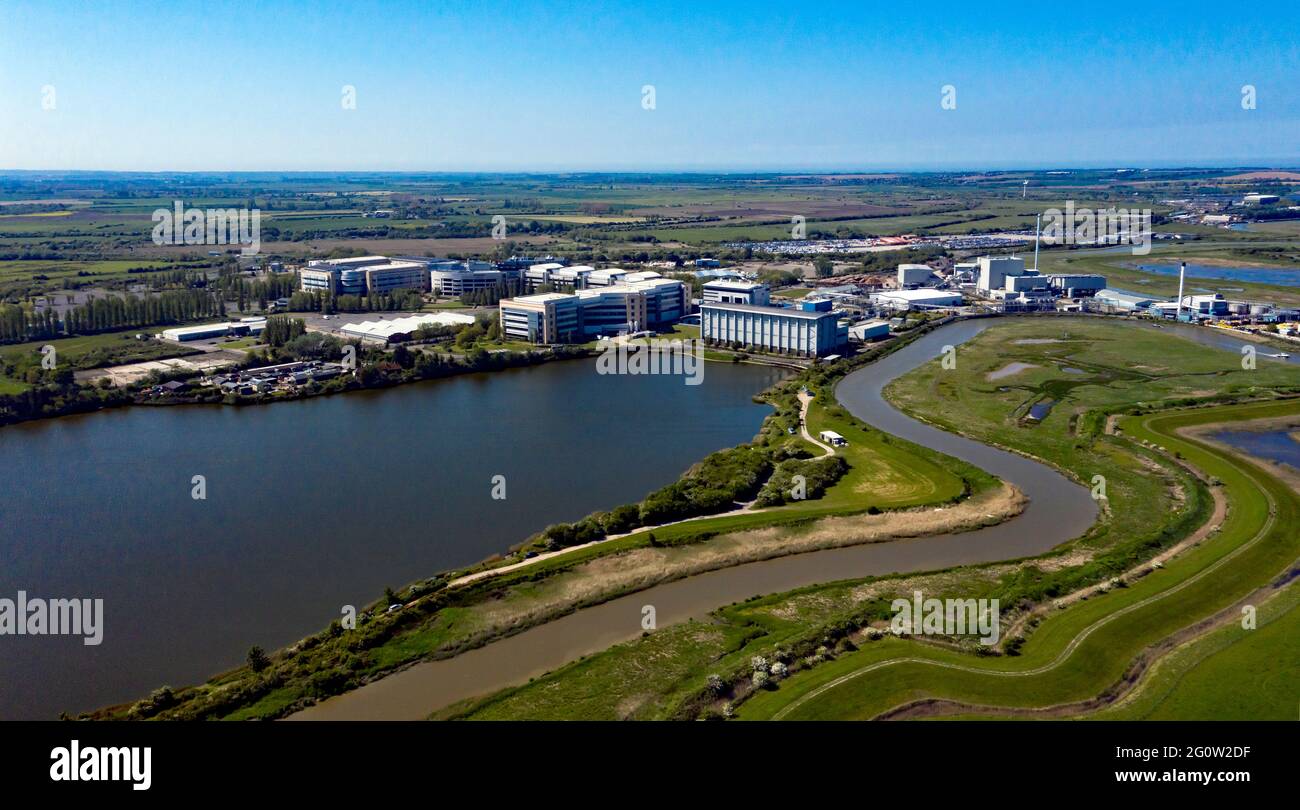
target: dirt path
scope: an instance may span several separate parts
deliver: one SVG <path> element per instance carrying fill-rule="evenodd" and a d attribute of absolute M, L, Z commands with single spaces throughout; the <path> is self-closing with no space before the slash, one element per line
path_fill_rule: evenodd
<path fill-rule="evenodd" d="M 812 395 L 801 390 L 797 396 L 801 404 L 800 419 L 800 430 L 803 438 L 810 443 L 822 449 L 823 453 L 817 458 L 826 458 L 835 454 L 835 450 L 830 446 L 818 440 L 813 438 L 807 428 L 807 414 L 810 404 L 814 398 Z"/>

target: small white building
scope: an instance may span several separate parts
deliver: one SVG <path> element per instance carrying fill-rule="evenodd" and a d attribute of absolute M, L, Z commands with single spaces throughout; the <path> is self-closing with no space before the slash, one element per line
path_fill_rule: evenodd
<path fill-rule="evenodd" d="M 819 438 L 824 442 L 834 446 L 846 446 L 847 442 L 843 436 L 832 430 L 824 430 L 819 433 Z"/>

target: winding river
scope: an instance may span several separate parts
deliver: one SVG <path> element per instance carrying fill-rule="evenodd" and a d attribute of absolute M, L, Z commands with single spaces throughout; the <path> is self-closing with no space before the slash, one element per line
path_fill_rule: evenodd
<path fill-rule="evenodd" d="M 660 626 L 705 616 L 716 608 L 760 594 L 779 592 L 828 581 L 980 563 L 1040 554 L 1083 533 L 1096 520 L 1097 508 L 1088 491 L 1051 468 L 1030 459 L 942 431 L 904 415 L 885 402 L 881 392 L 890 381 L 938 356 L 946 345 L 960 345 L 995 323 L 992 319 L 955 322 L 942 327 L 839 382 L 837 398 L 854 415 L 877 428 L 969 462 L 1019 487 L 1031 499 L 1027 510 L 1014 520 L 981 530 L 812 552 L 727 568 L 660 585 L 591 607 L 449 659 L 424 662 L 303 710 L 289 719 L 419 719 L 448 704 L 526 681 L 584 655 L 591 654 L 640 635 L 642 606 L 654 605 Z"/>

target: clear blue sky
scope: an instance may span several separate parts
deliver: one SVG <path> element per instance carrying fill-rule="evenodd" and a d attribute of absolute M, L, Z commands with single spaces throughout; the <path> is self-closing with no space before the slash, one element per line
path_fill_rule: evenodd
<path fill-rule="evenodd" d="M 823 169 L 1300 164 L 1300 4 L 1207 2 L 1103 4 L 966 2 L 736 3 L 346 2 L 4 2 L 0 3 L 0 169 L 241 170 L 430 170 Z M 941 86 L 955 85 L 957 109 L 941 110 Z M 1257 109 L 1241 109 L 1243 84 L 1257 87 Z M 342 86 L 356 87 L 356 110 L 341 109 Z M 642 109 L 642 85 L 654 85 L 656 110 Z M 46 85 L 54 87 L 55 110 L 41 109 Z"/>

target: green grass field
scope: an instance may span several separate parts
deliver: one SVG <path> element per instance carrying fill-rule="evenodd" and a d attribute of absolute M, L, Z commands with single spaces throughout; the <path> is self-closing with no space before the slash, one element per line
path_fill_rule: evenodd
<path fill-rule="evenodd" d="M 1229 420 L 1244 420 L 1300 411 L 1300 401 L 1178 411 L 1131 418 L 1124 422 L 1126 433 L 1163 445 L 1221 481 L 1231 507 L 1221 530 L 1211 539 L 1137 581 L 1049 616 L 1029 637 L 1021 656 L 980 659 L 916 642 L 888 639 L 791 678 L 776 691 L 762 692 L 742 706 L 741 716 L 756 719 L 864 719 L 917 699 L 941 698 L 981 707 L 1043 707 L 1091 698 L 1117 681 L 1127 665 L 1143 648 L 1224 607 L 1280 574 L 1300 553 L 1300 538 L 1289 527 L 1300 515 L 1300 498 L 1284 484 L 1245 461 L 1175 434 L 1180 427 Z M 1224 682 L 1214 686 L 1215 670 L 1209 666 L 1187 682 L 1184 702 L 1164 702 L 1168 716 L 1184 717 L 1205 709 L 1204 691 L 1226 690 Z M 1289 718 L 1300 690 L 1293 671 L 1276 683 L 1289 692 Z M 1269 657 L 1277 651 L 1260 642 L 1238 649 L 1241 659 L 1254 659 L 1254 649 Z M 1231 708 L 1222 708 L 1215 717 L 1232 718 Z"/>

